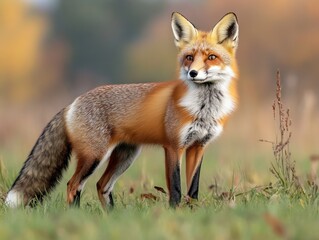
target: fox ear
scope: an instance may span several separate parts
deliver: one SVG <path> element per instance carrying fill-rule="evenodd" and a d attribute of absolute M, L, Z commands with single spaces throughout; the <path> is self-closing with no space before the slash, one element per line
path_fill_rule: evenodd
<path fill-rule="evenodd" d="M 182 48 L 183 44 L 188 43 L 197 35 L 198 31 L 192 23 L 190 22 L 183 16 L 179 13 L 175 12 L 174 11 L 172 15 L 171 24 L 172 28 L 175 39 L 175 44 L 178 48 Z"/>
<path fill-rule="evenodd" d="M 211 32 L 212 37 L 216 38 L 219 45 L 220 44 L 227 45 L 225 46 L 233 49 L 236 50 L 238 45 L 238 41 L 239 27 L 237 17 L 234 13 L 228 13 L 217 23 Z"/>

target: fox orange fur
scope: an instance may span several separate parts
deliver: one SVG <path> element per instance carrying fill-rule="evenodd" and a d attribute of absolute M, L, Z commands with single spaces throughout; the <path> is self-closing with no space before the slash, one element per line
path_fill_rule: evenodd
<path fill-rule="evenodd" d="M 96 88 L 80 96 L 70 105 L 62 110 L 50 121 L 37 141 L 13 185 L 8 193 L 6 200 L 7 205 L 14 207 L 23 204 L 27 204 L 36 199 L 40 199 L 55 186 L 62 174 L 63 170 L 67 168 L 71 152 L 75 153 L 77 160 L 76 171 L 68 183 L 67 190 L 67 203 L 79 205 L 81 192 L 89 176 L 104 162 L 108 162 L 105 172 L 97 184 L 98 197 L 104 207 L 113 205 L 112 189 L 117 179 L 131 165 L 138 154 L 143 144 L 154 144 L 161 145 L 165 152 L 166 180 L 169 193 L 169 204 L 174 207 L 181 202 L 180 171 L 181 157 L 186 151 L 186 169 L 187 195 L 192 198 L 198 199 L 198 188 L 201 163 L 206 145 L 222 133 L 224 124 L 230 113 L 235 109 L 237 101 L 236 81 L 238 76 L 237 63 L 235 57 L 238 41 L 238 24 L 236 15 L 232 13 L 226 14 L 215 26 L 212 31 L 206 32 L 200 31 L 182 15 L 175 12 L 172 16 L 171 23 L 176 45 L 178 49 L 178 58 L 180 73 L 179 79 L 171 82 L 138 84 L 108 85 Z"/>

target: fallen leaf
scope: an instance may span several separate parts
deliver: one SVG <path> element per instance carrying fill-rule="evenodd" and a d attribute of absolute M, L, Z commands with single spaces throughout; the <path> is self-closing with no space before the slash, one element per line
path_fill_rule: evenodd
<path fill-rule="evenodd" d="M 141 199 L 150 199 L 156 201 L 158 198 L 154 195 L 151 193 L 145 193 L 140 195 Z"/>
<path fill-rule="evenodd" d="M 217 186 L 217 185 L 213 184 L 208 187 L 210 189 L 208 190 L 212 190 L 218 187 Z"/>
<path fill-rule="evenodd" d="M 218 197 L 222 200 L 228 200 L 230 197 L 230 193 L 228 192 L 222 192 L 220 196 Z"/>
<path fill-rule="evenodd" d="M 154 186 L 154 188 L 158 191 L 163 193 L 166 194 L 166 192 L 163 188 L 158 186 Z"/>
<path fill-rule="evenodd" d="M 283 224 L 278 218 L 274 216 L 269 213 L 265 213 L 264 215 L 264 219 L 276 234 L 281 237 L 286 237 L 287 235 L 286 229 L 285 228 Z"/>

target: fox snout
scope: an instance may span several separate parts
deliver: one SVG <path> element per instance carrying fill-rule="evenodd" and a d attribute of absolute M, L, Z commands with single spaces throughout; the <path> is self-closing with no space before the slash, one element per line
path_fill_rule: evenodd
<path fill-rule="evenodd" d="M 196 68 L 191 66 L 190 68 L 186 70 L 187 79 L 192 81 L 197 82 L 204 81 L 207 77 L 207 72 L 205 68 L 205 67 Z"/>
<path fill-rule="evenodd" d="M 195 78 L 198 74 L 199 73 L 195 70 L 191 70 L 190 72 L 189 70 L 189 75 L 191 78 Z"/>

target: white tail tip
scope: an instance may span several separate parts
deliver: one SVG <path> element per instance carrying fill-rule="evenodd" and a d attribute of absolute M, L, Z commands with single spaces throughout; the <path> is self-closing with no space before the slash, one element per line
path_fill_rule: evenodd
<path fill-rule="evenodd" d="M 15 208 L 22 204 L 22 198 L 18 192 L 14 190 L 10 190 L 12 191 L 9 191 L 6 198 L 5 203 L 8 207 Z"/>

